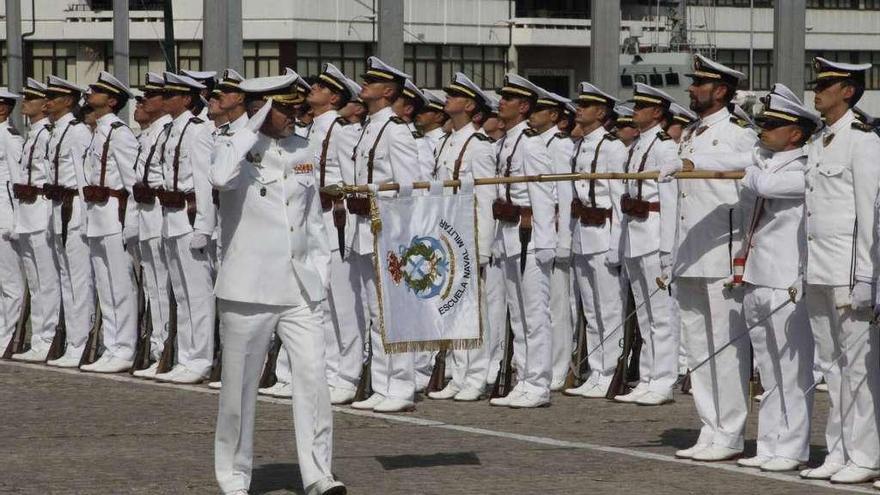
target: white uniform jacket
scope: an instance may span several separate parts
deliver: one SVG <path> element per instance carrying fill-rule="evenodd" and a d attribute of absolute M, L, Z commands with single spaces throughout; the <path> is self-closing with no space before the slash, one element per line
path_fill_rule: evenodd
<path fill-rule="evenodd" d="M 171 117 L 167 115 L 162 115 L 151 124 L 137 137 L 140 144 L 140 151 L 137 162 L 136 175 L 137 182 L 149 183 L 149 176 L 144 173 L 153 167 L 159 167 L 164 148 L 168 142 L 170 125 L 172 121 Z M 132 199 L 129 203 L 129 208 L 134 208 L 137 215 L 139 240 L 146 240 L 160 237 L 161 233 L 163 220 L 161 207 L 158 200 L 154 198 L 153 204 L 138 203 Z"/>
<path fill-rule="evenodd" d="M 346 183 L 361 185 L 369 183 L 369 171 L 370 151 L 375 148 L 372 170 L 372 183 L 377 184 L 392 182 L 408 184 L 428 178 L 427 172 L 419 163 L 418 146 L 409 128 L 403 121 L 396 117 L 390 107 L 386 107 L 369 116 L 363 128 L 357 144 L 353 151 L 354 163 L 351 178 L 347 177 L 348 172 L 343 166 L 343 177 Z M 370 219 L 366 217 L 356 216 L 352 228 L 346 227 L 346 243 L 358 254 L 371 254 L 373 250 L 373 237 Z M 381 195 L 393 196 L 394 193 L 386 192 Z"/>
<path fill-rule="evenodd" d="M 42 187 L 48 179 L 48 171 L 49 163 L 47 157 L 49 139 L 51 132 L 48 118 L 44 118 L 31 125 L 20 153 L 20 161 L 16 164 L 10 163 L 10 174 L 14 183 Z M 14 216 L 15 232 L 21 234 L 40 232 L 47 229 L 51 201 L 47 200 L 42 194 L 37 194 L 33 202 L 12 201 L 15 207 Z"/>
<path fill-rule="evenodd" d="M 14 170 L 18 168 L 22 153 L 23 139 L 17 130 L 9 125 L 9 120 L 0 122 L 0 183 L 5 189 L 5 193 L 0 200 L 0 229 L 12 231 L 14 227 L 14 203 L 12 185 L 16 176 Z"/>
<path fill-rule="evenodd" d="M 749 208 L 752 212 L 752 219 L 747 223 L 746 240 L 751 239 L 744 272 L 744 280 L 754 285 L 779 289 L 790 288 L 802 276 L 806 253 L 803 206 L 804 202 L 806 155 L 803 149 L 775 153 L 763 166 L 752 166 L 746 169 L 746 176 L 742 181 L 744 188 L 758 196 L 754 208 Z"/>
<path fill-rule="evenodd" d="M 748 219 L 748 211 L 744 211 L 740 202 L 739 185 L 737 181 L 727 180 L 698 180 L 689 179 L 677 181 L 679 188 L 676 256 L 674 276 L 686 277 L 723 278 L 731 275 L 732 255 L 740 250 L 743 230 Z M 680 146 L 681 159 L 690 159 L 698 169 L 735 170 L 724 165 L 724 161 L 703 160 L 703 156 L 717 154 L 739 155 L 752 152 L 756 141 L 756 134 L 752 129 L 740 126 L 725 108 L 701 120 L 690 127 Z"/>
<path fill-rule="evenodd" d="M 584 226 L 578 219 L 573 220 L 572 246 L 576 254 L 594 254 L 612 251 L 619 254 L 610 256 L 614 259 L 619 259 L 621 235 L 621 222 L 620 197 L 623 191 L 623 182 L 618 180 L 574 181 L 577 197 L 584 206 L 612 209 L 612 218 L 603 226 Z M 583 137 L 575 148 L 577 154 L 573 157 L 575 173 L 605 173 L 622 172 L 628 155 L 627 147 L 614 135 L 606 132 L 602 126 Z M 591 181 L 594 194 L 590 195 Z"/>
<path fill-rule="evenodd" d="M 806 181 L 807 282 L 811 284 L 846 286 L 857 280 L 873 283 L 878 277 L 878 258 L 877 245 L 874 239 L 877 194 L 880 183 L 880 139 L 869 127 L 857 122 L 853 113 L 849 110 L 842 118 L 816 135 L 809 145 Z"/>
<path fill-rule="evenodd" d="M 84 162 L 86 185 L 107 187 L 113 190 L 125 190 L 129 195 L 137 179 L 136 172 L 136 165 L 138 153 L 138 142 L 132 130 L 120 120 L 117 115 L 110 113 L 98 118 L 95 134 Z M 119 215 L 119 199 L 111 196 L 104 202 L 86 202 L 87 237 L 100 237 L 122 232 L 122 226 Z M 126 215 L 133 221 L 137 221 L 134 208 L 129 206 L 126 210 Z M 102 162 L 104 162 L 104 177 L 102 182 Z"/>
<path fill-rule="evenodd" d="M 168 191 L 195 192 L 196 211 L 194 223 L 190 225 L 186 208 L 172 209 L 163 207 L 163 236 L 167 238 L 179 236 L 194 231 L 210 237 L 214 230 L 216 218 L 211 189 L 208 179 L 214 142 L 212 133 L 213 125 L 193 116 L 190 111 L 186 111 L 173 120 L 167 144 L 161 161 L 155 169 L 156 174 L 151 167 L 150 180 L 151 187 L 162 187 Z M 178 171 L 176 185 L 174 171 L 175 157 L 178 157 Z"/>
<path fill-rule="evenodd" d="M 641 181 L 641 200 L 660 203 L 660 212 L 650 212 L 645 220 L 622 214 L 623 256 L 627 258 L 639 257 L 654 252 L 671 253 L 674 245 L 676 186 L 674 182 L 662 183 L 651 180 Z M 662 165 L 679 160 L 677 153 L 677 145 L 669 136 L 663 133 L 659 124 L 642 132 L 629 151 L 625 171 L 633 173 L 659 170 Z M 631 180 L 625 183 L 624 192 L 634 199 L 638 198 L 639 181 Z"/>
<path fill-rule="evenodd" d="M 435 178 L 442 181 L 451 180 L 455 177 L 461 179 L 494 177 L 496 168 L 496 155 L 491 139 L 469 123 L 460 129 L 454 131 L 440 139 L 435 156 Z M 475 188 L 477 207 L 478 249 L 481 257 L 488 257 L 491 253 L 491 248 L 495 233 L 495 221 L 492 214 L 492 203 L 495 198 L 495 189 L 490 186 L 480 186 Z"/>
<path fill-rule="evenodd" d="M 315 303 L 324 299 L 329 279 L 330 252 L 324 227 L 314 169 L 317 160 L 306 139 L 296 135 L 278 140 L 243 129 L 217 147 L 215 161 L 210 174 L 210 184 L 221 191 L 222 243 L 225 247 L 224 258 L 217 276 L 214 294 L 219 298 L 233 301 L 274 305 L 298 305 L 307 302 Z"/>
<path fill-rule="evenodd" d="M 538 249 L 555 249 L 557 245 L 555 214 L 555 208 L 557 201 L 556 184 L 552 182 L 532 182 L 501 185 L 497 187 L 496 198 L 505 201 L 510 201 L 517 206 L 531 207 L 533 212 L 531 241 L 528 247 L 529 252 Z M 507 131 L 499 155 L 499 169 L 502 176 L 513 176 L 549 174 L 553 172 L 551 155 L 545 141 L 536 133 L 528 128 L 527 122 L 523 121 Z M 518 225 L 507 222 L 497 222 L 493 251 L 499 255 L 505 252 L 509 255 L 521 253 L 521 245 Z"/>
<path fill-rule="evenodd" d="M 566 252 L 570 253 L 572 248 L 571 202 L 574 196 L 573 182 L 560 181 L 555 183 L 557 196 L 556 218 L 557 240 L 557 250 L 561 255 Z M 561 132 L 554 126 L 542 134 L 541 138 L 547 145 L 550 151 L 552 174 L 571 173 L 571 159 L 574 152 L 575 144 L 569 136 Z"/>
<path fill-rule="evenodd" d="M 86 184 L 84 173 L 84 160 L 92 138 L 91 130 L 84 124 L 74 119 L 72 113 L 67 113 L 54 123 L 48 146 L 48 158 L 49 174 L 48 183 L 79 191 L 79 200 L 74 200 L 70 219 L 68 223 L 68 229 L 85 227 L 86 219 L 83 211 L 82 200 L 82 187 Z M 62 201 L 53 201 L 50 215 L 53 234 L 62 235 Z"/>

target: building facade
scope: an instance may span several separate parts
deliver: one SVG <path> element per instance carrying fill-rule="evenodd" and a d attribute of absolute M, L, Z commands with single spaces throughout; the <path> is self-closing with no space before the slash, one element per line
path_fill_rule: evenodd
<path fill-rule="evenodd" d="M 590 78 L 590 0 L 404 0 L 405 69 L 423 88 L 441 88 L 455 71 L 463 71 L 485 88 L 499 87 L 507 70 L 514 70 L 557 92 L 572 94 L 578 81 Z M 749 75 L 742 89 L 765 90 L 774 82 L 772 60 L 773 26 L 772 0 L 621 0 L 621 45 L 633 57 L 645 52 L 699 50 Z M 316 74 L 322 62 L 332 62 L 354 77 L 362 72 L 365 58 L 374 52 L 376 0 L 302 0 L 290 1 L 242 0 L 245 77 L 276 75 L 288 66 L 303 74 Z M 25 75 L 42 79 L 50 72 L 83 83 L 94 80 L 100 70 L 112 70 L 112 0 L 34 0 L 22 2 Z M 841 61 L 874 63 L 862 107 L 869 113 L 880 114 L 880 0 L 807 0 L 806 61 L 817 55 Z M 130 0 L 130 82 L 140 82 L 147 71 L 164 71 L 166 63 L 161 44 L 164 30 L 163 3 L 173 1 L 176 65 L 181 68 L 202 69 L 202 0 Z M 5 45 L 1 44 L 0 86 L 7 82 Z M 806 81 L 812 80 L 812 68 L 806 67 Z M 5 40 L 5 15 L 0 30 Z M 625 67 L 627 56 L 621 56 L 621 65 Z"/>

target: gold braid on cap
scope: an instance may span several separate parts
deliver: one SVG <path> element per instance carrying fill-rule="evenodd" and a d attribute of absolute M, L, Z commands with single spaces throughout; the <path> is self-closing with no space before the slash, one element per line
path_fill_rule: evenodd
<path fill-rule="evenodd" d="M 294 92 L 294 93 L 275 95 L 268 95 L 263 97 L 263 99 L 268 101 L 271 98 L 272 101 L 281 105 L 297 105 L 303 103 L 305 99 L 301 92 Z"/>

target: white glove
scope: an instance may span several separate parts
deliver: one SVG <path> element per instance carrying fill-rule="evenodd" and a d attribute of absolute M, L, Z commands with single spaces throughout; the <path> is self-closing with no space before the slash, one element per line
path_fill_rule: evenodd
<path fill-rule="evenodd" d="M 479 264 L 481 268 L 487 266 L 490 260 L 490 255 L 486 254 L 480 254 L 479 259 Z"/>
<path fill-rule="evenodd" d="M 671 273 L 673 261 L 672 253 L 661 252 L 660 256 L 661 274 L 662 278 L 667 281 L 671 279 Z"/>
<path fill-rule="evenodd" d="M 554 259 L 555 255 L 555 249 L 550 249 L 545 248 L 543 249 L 535 249 L 535 258 L 539 264 L 547 264 L 551 263 Z"/>
<path fill-rule="evenodd" d="M 675 160 L 662 166 L 661 166 L 658 178 L 658 181 L 664 183 L 670 182 L 675 179 L 673 175 L 682 169 L 682 164 L 680 160 Z"/>
<path fill-rule="evenodd" d="M 556 258 L 557 262 L 568 262 L 571 258 L 571 250 L 568 248 L 558 247 L 556 250 Z"/>
<path fill-rule="evenodd" d="M 254 133 L 258 133 L 269 113 L 271 109 L 272 105 L 272 100 L 271 98 L 251 117 L 250 117 L 246 125 L 247 129 Z"/>
<path fill-rule="evenodd" d="M 856 281 L 856 282 L 851 292 L 851 309 L 856 310 L 864 309 L 872 307 L 874 301 L 873 288 L 872 284 L 862 281 Z"/>
<path fill-rule="evenodd" d="M 752 191 L 757 191 L 757 181 L 761 173 L 761 169 L 756 166 L 749 166 L 744 170 L 745 176 L 740 180 L 744 187 Z"/>
<path fill-rule="evenodd" d="M 133 240 L 137 240 L 138 234 L 138 226 L 137 222 L 130 221 L 126 223 L 123 229 L 123 241 L 127 244 Z"/>
<path fill-rule="evenodd" d="M 190 245 L 190 250 L 199 250 L 203 249 L 208 246 L 209 237 L 204 234 L 197 232 L 193 234 Z"/>
<path fill-rule="evenodd" d="M 621 266 L 621 261 L 619 256 L 619 252 L 615 249 L 611 249 L 606 252 L 605 265 L 612 268 Z"/>

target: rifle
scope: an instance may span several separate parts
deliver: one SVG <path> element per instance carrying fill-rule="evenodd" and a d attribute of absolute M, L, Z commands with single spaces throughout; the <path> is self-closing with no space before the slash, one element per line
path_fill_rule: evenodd
<path fill-rule="evenodd" d="M 260 380 L 259 384 L 259 388 L 265 388 L 270 387 L 277 383 L 276 368 L 278 355 L 282 345 L 280 337 L 276 334 L 270 347 Z"/>
<path fill-rule="evenodd" d="M 3 359 L 10 359 L 12 355 L 24 352 L 26 340 L 27 326 L 30 314 L 30 302 L 31 304 L 30 294 L 25 283 L 24 298 L 22 304 L 18 321 L 15 328 L 13 335 L 2 356 Z"/>
<path fill-rule="evenodd" d="M 136 270 L 135 275 L 138 291 L 137 297 L 138 305 L 138 335 L 136 343 L 134 359 L 133 365 L 130 372 L 147 368 L 150 364 L 150 351 L 152 328 L 150 304 L 143 285 L 143 269 Z M 140 276 L 137 275 L 139 271 Z"/>
<path fill-rule="evenodd" d="M 634 340 L 632 344 L 632 348 L 630 360 L 627 370 L 626 378 L 628 383 L 638 382 L 640 379 L 640 354 L 644 340 L 641 334 L 640 329 L 636 321 L 630 322 L 634 327 Z"/>
<path fill-rule="evenodd" d="M 681 386 L 681 392 L 687 394 L 691 392 L 692 385 L 691 380 L 691 371 L 688 369 L 682 381 Z"/>
<path fill-rule="evenodd" d="M 47 361 L 50 360 L 58 359 L 63 356 L 66 343 L 66 335 L 65 312 L 63 301 L 60 306 L 59 318 L 54 337 L 47 355 Z"/>
<path fill-rule="evenodd" d="M 371 338 L 368 329 L 367 336 L 366 355 L 362 365 L 361 376 L 355 393 L 354 402 L 366 400 L 372 395 L 371 368 L 372 353 Z"/>
<path fill-rule="evenodd" d="M 624 322 L 624 335 L 621 341 L 622 352 L 618 359 L 614 374 L 606 394 L 606 398 L 612 399 L 616 396 L 625 394 L 628 390 L 627 380 L 630 374 L 628 369 L 629 363 L 629 355 L 632 351 L 637 339 L 637 324 L 632 320 Z M 630 290 L 627 298 L 627 302 L 626 306 L 627 310 L 625 314 L 630 315 L 633 313 L 629 310 L 634 306 L 634 299 Z"/>
<path fill-rule="evenodd" d="M 88 336 L 87 340 L 80 362 L 80 366 L 94 363 L 98 358 L 98 351 L 101 345 L 102 313 L 97 298 L 96 299 L 96 304 L 93 323 Z"/>
<path fill-rule="evenodd" d="M 586 321 L 583 315 L 580 311 L 580 304 L 578 304 L 578 316 L 576 330 L 575 334 L 576 342 L 575 348 L 571 356 L 571 360 L 563 389 L 574 388 L 580 386 L 589 370 L 586 347 L 587 347 L 586 334 Z"/>
<path fill-rule="evenodd" d="M 448 351 L 444 349 L 437 352 L 432 373 L 426 388 L 426 392 L 434 392 L 442 390 L 445 386 L 445 380 L 446 360 Z"/>
<path fill-rule="evenodd" d="M 150 364 L 151 338 L 153 330 L 151 318 L 151 306 L 147 300 L 144 309 L 139 321 L 138 330 L 138 339 L 136 344 L 135 357 L 131 372 L 148 368 Z"/>
<path fill-rule="evenodd" d="M 490 397 L 491 398 L 506 397 L 512 389 L 513 381 L 512 361 L 513 355 L 513 332 L 510 322 L 509 309 L 506 318 L 507 323 L 503 357 L 499 369 Z"/>
<path fill-rule="evenodd" d="M 159 364 L 157 368 L 157 373 L 166 373 L 172 369 L 176 360 L 177 315 L 177 304 L 172 290 L 169 298 L 170 304 L 168 327 L 168 334 L 165 340 L 163 350 L 159 360 Z"/>
<path fill-rule="evenodd" d="M 220 335 L 220 327 L 219 312 L 215 312 L 214 333 L 214 353 L 211 370 L 209 378 L 209 382 L 216 382 L 221 380 L 222 370 L 222 349 Z"/>

